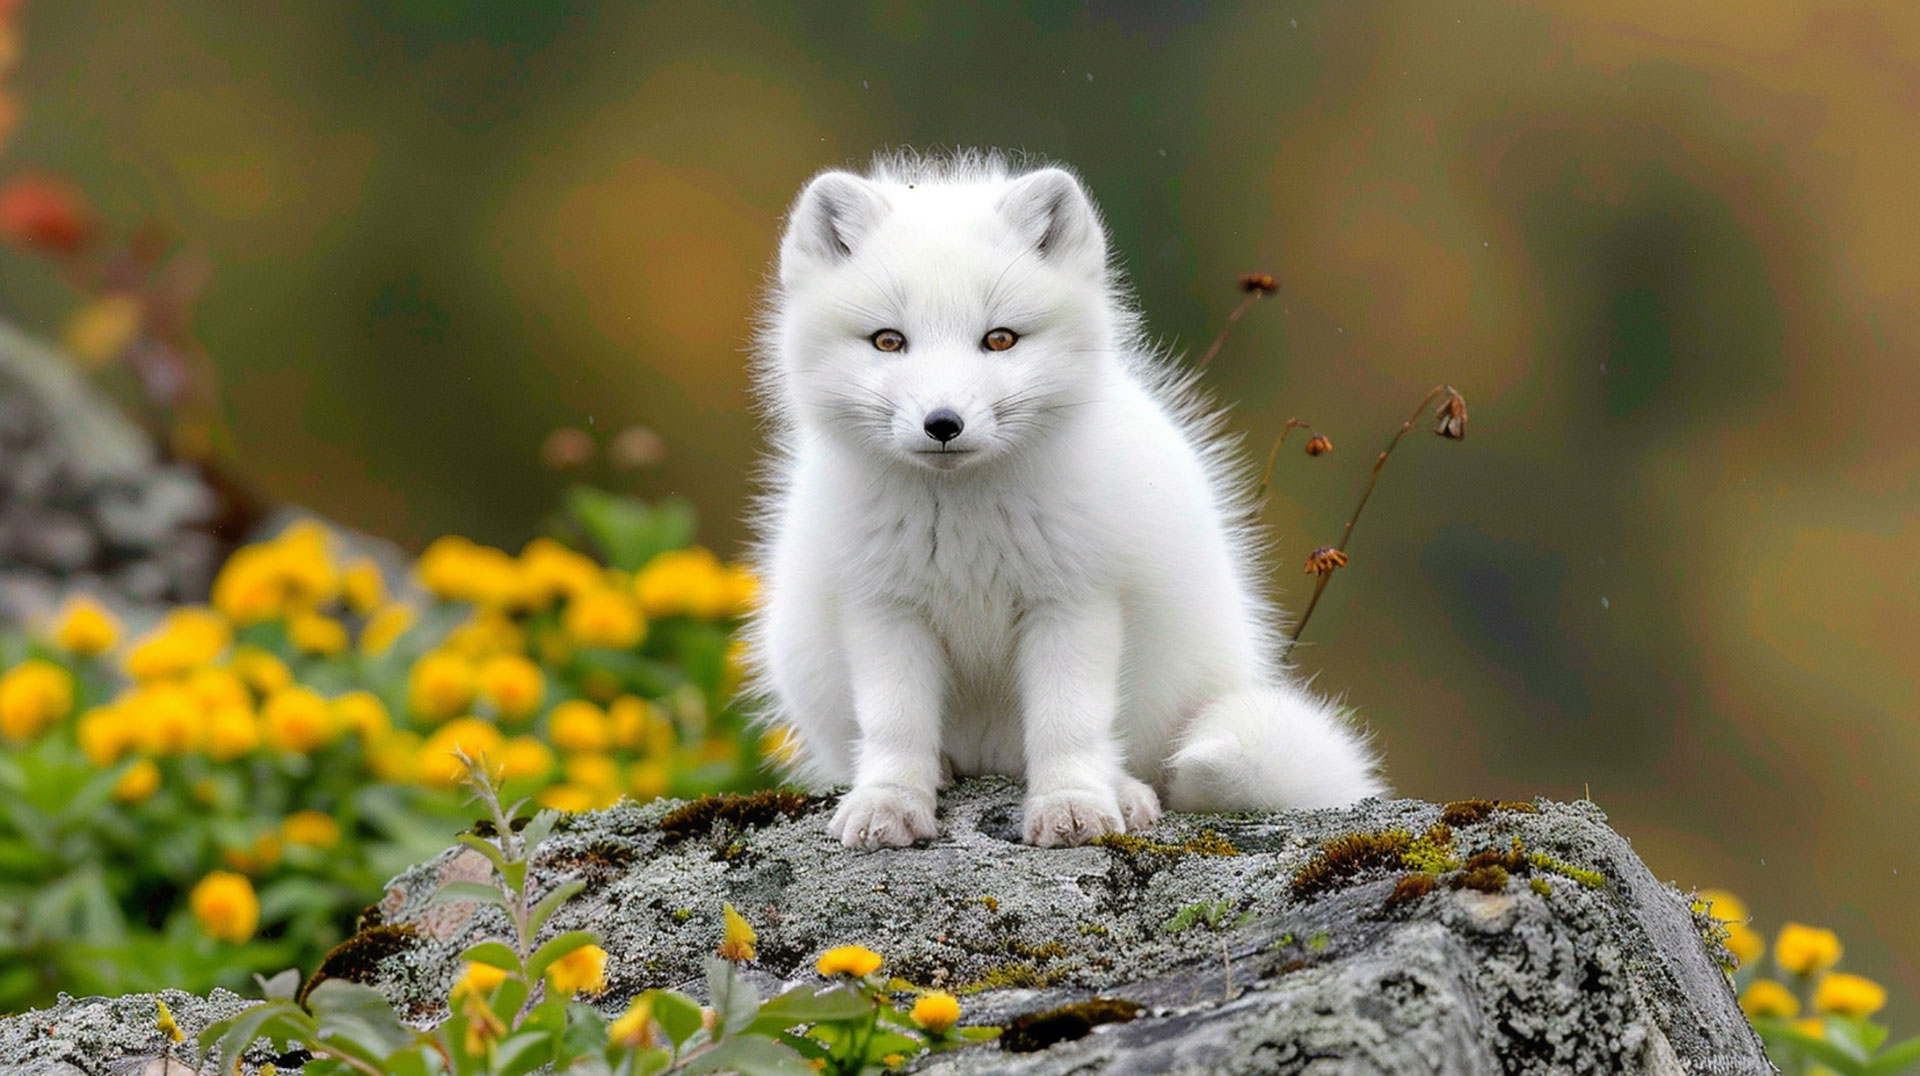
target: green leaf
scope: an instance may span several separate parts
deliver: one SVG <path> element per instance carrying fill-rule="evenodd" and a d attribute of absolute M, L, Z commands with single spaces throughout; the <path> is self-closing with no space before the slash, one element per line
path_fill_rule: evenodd
<path fill-rule="evenodd" d="M 322 1035 L 332 1041 L 336 1036 L 364 1049 L 375 1059 L 382 1059 L 399 1050 L 412 1040 L 414 1034 L 402 1025 L 386 997 L 372 987 L 338 978 L 330 978 L 323 981 L 307 995 L 306 1005 L 318 1023 Z"/>
<path fill-rule="evenodd" d="M 539 980 L 552 963 L 570 953 L 598 942 L 598 935 L 591 931 L 575 930 L 561 933 L 539 947 L 533 954 L 528 962 L 527 975 L 530 980 Z"/>
<path fill-rule="evenodd" d="M 232 1018 L 211 1024 L 200 1035 L 198 1040 L 202 1049 L 214 1049 L 222 1059 L 229 1060 L 236 1058 L 255 1040 L 262 1037 L 260 1029 L 276 1016 L 288 1012 L 300 1012 L 290 1002 L 272 1001 L 248 1009 Z"/>
<path fill-rule="evenodd" d="M 705 961 L 705 970 L 713 1005 L 718 1016 L 716 1024 L 716 1038 L 736 1034 L 754 1021 L 760 1007 L 757 991 L 738 975 L 733 964 L 716 956 L 708 956 Z"/>
<path fill-rule="evenodd" d="M 1003 1029 L 996 1026 L 969 1026 L 956 1028 L 952 1033 L 969 1042 L 989 1041 L 1000 1036 Z"/>
<path fill-rule="evenodd" d="M 563 903 L 586 888 L 586 881 L 579 879 L 573 879 L 562 883 L 535 905 L 530 914 L 530 930 L 536 932 L 558 908 Z"/>
<path fill-rule="evenodd" d="M 458 902 L 466 902 L 505 907 L 508 899 L 496 885 L 463 881 L 445 882 L 433 895 L 429 906 Z"/>
<path fill-rule="evenodd" d="M 1906 1070 L 1920 1060 L 1920 1036 L 1915 1036 L 1889 1047 L 1862 1071 L 1870 1076 L 1893 1076 Z"/>
<path fill-rule="evenodd" d="M 681 1068 L 690 1075 L 703 1073 L 736 1072 L 743 1076 L 815 1076 L 815 1070 L 798 1054 L 784 1044 L 757 1037 L 733 1037 L 688 1060 Z"/>
<path fill-rule="evenodd" d="M 511 1035 L 496 1045 L 490 1069 L 494 1076 L 521 1076 L 552 1060 L 551 1036 L 546 1030 L 530 1030 Z"/>
<path fill-rule="evenodd" d="M 865 1040 L 865 1060 L 874 1061 L 891 1053 L 898 1053 L 910 1057 L 925 1049 L 925 1044 L 918 1038 L 884 1030 L 877 1030 Z"/>
<path fill-rule="evenodd" d="M 1801 1051 L 1813 1059 L 1834 1069 L 1842 1076 L 1860 1076 L 1865 1070 L 1864 1064 L 1847 1050 L 1820 1037 L 1803 1032 L 1782 1021 L 1769 1020 L 1764 1022 L 1756 1021 L 1755 1026 L 1771 1049 L 1776 1043 L 1784 1043 Z"/>
<path fill-rule="evenodd" d="M 700 1006 L 685 995 L 670 991 L 655 990 L 650 992 L 654 1019 L 677 1049 L 688 1041 L 704 1025 Z"/>
<path fill-rule="evenodd" d="M 268 1000 L 294 1000 L 302 983 L 302 978 L 297 968 L 287 968 L 270 977 L 265 977 L 257 973 L 252 976 L 262 992 L 262 996 Z"/>
<path fill-rule="evenodd" d="M 608 564 L 623 571 L 634 572 L 659 553 L 691 545 L 695 532 L 694 511 L 689 503 L 671 498 L 651 507 L 635 499 L 585 487 L 575 487 L 566 492 L 565 509 L 600 551 Z"/>
<path fill-rule="evenodd" d="M 506 944 L 496 941 L 483 941 L 471 946 L 461 954 L 463 959 L 469 962 L 484 964 L 514 973 L 523 971 L 518 953 Z"/>
<path fill-rule="evenodd" d="M 873 1011 L 874 1002 L 845 986 L 836 985 L 819 988 L 801 986 L 788 990 L 763 1004 L 753 1027 L 755 1031 L 771 1032 L 797 1025 L 827 1021 L 846 1021 L 864 1018 Z"/>
<path fill-rule="evenodd" d="M 624 1066 L 615 1070 L 617 1076 L 651 1076 L 666 1069 L 671 1062 L 671 1053 L 665 1049 L 656 1047 L 635 1052 Z"/>
<path fill-rule="evenodd" d="M 544 842 L 551 833 L 561 815 L 553 809 L 545 809 L 538 812 L 519 834 L 523 844 L 525 858 L 531 860 L 535 848 Z"/>
<path fill-rule="evenodd" d="M 502 852 L 491 841 L 470 833 L 463 833 L 458 836 L 459 843 L 473 849 L 486 857 L 496 870 L 504 872 L 507 863 Z"/>

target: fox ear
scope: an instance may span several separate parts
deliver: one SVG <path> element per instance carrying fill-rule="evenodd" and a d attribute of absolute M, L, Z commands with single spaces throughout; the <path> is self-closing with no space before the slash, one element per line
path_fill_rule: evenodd
<path fill-rule="evenodd" d="M 834 171 L 818 175 L 802 191 L 789 214 L 781 249 L 781 277 L 786 280 L 807 263 L 832 265 L 849 258 L 860 241 L 884 218 L 890 207 L 883 194 L 870 183 L 850 173 Z"/>
<path fill-rule="evenodd" d="M 998 209 L 1020 237 L 1033 246 L 1044 258 L 1064 263 L 1076 261 L 1103 263 L 1106 254 L 1104 233 L 1097 212 L 1077 178 L 1062 169 L 1048 168 L 1019 177 L 1000 198 Z"/>

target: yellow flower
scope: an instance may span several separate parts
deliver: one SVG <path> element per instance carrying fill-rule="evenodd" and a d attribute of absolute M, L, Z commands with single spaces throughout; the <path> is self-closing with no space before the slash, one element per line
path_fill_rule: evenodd
<path fill-rule="evenodd" d="M 569 756 L 563 769 L 568 781 L 591 788 L 612 788 L 620 785 L 620 771 L 617 763 L 607 755 L 589 753 Z"/>
<path fill-rule="evenodd" d="M 893 1052 L 882 1056 L 880 1059 L 881 1063 L 888 1069 L 896 1069 L 905 1063 L 905 1055 L 897 1052 Z"/>
<path fill-rule="evenodd" d="M 332 707 L 337 726 L 355 733 L 367 744 L 377 742 L 391 730 L 391 718 L 385 704 L 370 691 L 357 690 L 348 692 L 333 700 Z"/>
<path fill-rule="evenodd" d="M 184 1033 L 163 1000 L 156 998 L 156 1016 L 155 1027 L 172 1042 L 177 1043 L 183 1041 Z"/>
<path fill-rule="evenodd" d="M 69 319 L 62 339 L 69 353 L 88 371 L 96 370 L 119 359 L 138 337 L 146 307 L 139 295 L 115 290 L 84 304 Z M 9 59 L 12 45 L 9 40 Z"/>
<path fill-rule="evenodd" d="M 1843 948 L 1836 934 L 1830 929 L 1812 927 L 1797 923 L 1789 922 L 1783 926 L 1775 940 L 1774 955 L 1776 963 L 1784 970 L 1797 975 L 1810 975 L 1832 967 L 1841 959 Z"/>
<path fill-rule="evenodd" d="M 157 765 L 150 759 L 143 758 L 137 760 L 114 784 L 112 792 L 114 799 L 123 804 L 137 803 L 147 799 L 157 792 L 161 784 L 161 775 Z"/>
<path fill-rule="evenodd" d="M 510 976 L 506 970 L 482 963 L 468 962 L 461 977 L 451 989 L 450 1000 L 458 1000 L 468 997 L 487 997 Z"/>
<path fill-rule="evenodd" d="M 759 741 L 759 749 L 763 758 L 780 765 L 787 765 L 796 758 L 799 748 L 799 741 L 797 735 L 791 727 L 783 725 L 766 732 Z"/>
<path fill-rule="evenodd" d="M 31 739 L 68 714 L 74 703 L 73 677 L 63 668 L 45 660 L 32 659 L 15 666 L 0 677 L 0 737 L 17 742 Z"/>
<path fill-rule="evenodd" d="M 817 959 L 817 970 L 822 976 L 845 975 L 863 977 L 877 970 L 884 961 L 879 954 L 860 946 L 842 946 L 830 950 Z"/>
<path fill-rule="evenodd" d="M 509 1029 L 505 1023 L 481 997 L 472 994 L 462 1003 L 462 1010 L 467 1019 L 467 1025 L 462 1039 L 465 1052 L 470 1055 L 482 1055 L 488 1052 L 493 1044 L 505 1036 Z"/>
<path fill-rule="evenodd" d="M 759 599 L 760 585 L 758 578 L 751 569 L 741 564 L 733 563 L 726 566 L 722 578 L 725 595 L 725 615 L 736 618 L 744 615 L 754 608 Z"/>
<path fill-rule="evenodd" d="M 1799 1014 L 1800 1006 L 1798 998 L 1783 984 L 1771 979 L 1758 979 L 1748 986 L 1739 998 L 1740 1007 L 1752 1018 L 1768 1018 L 1791 1019 Z"/>
<path fill-rule="evenodd" d="M 1748 966 L 1762 957 L 1766 950 L 1766 943 L 1759 933 L 1743 922 L 1730 922 L 1722 924 L 1728 935 L 1726 942 L 1727 947 L 1734 955 L 1742 967 Z"/>
<path fill-rule="evenodd" d="M 695 548 L 663 552 L 647 563 L 636 578 L 635 591 L 643 611 L 649 618 L 688 616 L 704 619 L 717 619 L 729 613 L 740 588 L 710 549 Z"/>
<path fill-rule="evenodd" d="M 736 963 L 750 961 L 756 957 L 755 945 L 757 938 L 755 931 L 745 918 L 739 914 L 730 902 L 723 905 L 724 926 L 723 939 L 717 951 L 720 957 Z"/>
<path fill-rule="evenodd" d="M 915 1023 L 937 1035 L 942 1034 L 956 1024 L 960 1015 L 960 1005 L 953 995 L 943 992 L 934 992 L 919 998 L 913 1006 L 910 1014 Z"/>
<path fill-rule="evenodd" d="M 665 763 L 655 760 L 646 760 L 633 764 L 628 770 L 628 793 L 638 802 L 647 802 L 666 794 L 670 786 L 670 771 Z"/>
<path fill-rule="evenodd" d="M 269 697 L 263 707 L 261 717 L 267 743 L 276 749 L 306 754 L 330 741 L 336 733 L 332 709 L 324 699 L 311 689 L 297 686 L 284 689 Z"/>
<path fill-rule="evenodd" d="M 260 906 L 252 885 L 244 876 L 224 871 L 214 871 L 201 880 L 190 893 L 189 904 L 192 914 L 205 934 L 218 940 L 242 943 L 250 939 L 257 929 L 260 912 Z"/>
<path fill-rule="evenodd" d="M 582 646 L 609 649 L 629 649 L 639 644 L 645 637 L 646 625 L 634 603 L 629 597 L 613 589 L 600 588 L 576 593 L 568 602 L 562 616 L 562 627 L 570 637 Z"/>
<path fill-rule="evenodd" d="M 332 600 L 339 594 L 340 580 L 332 552 L 333 536 L 321 523 L 308 519 L 294 523 L 269 543 L 277 560 L 276 568 L 290 608 L 310 608 Z"/>
<path fill-rule="evenodd" d="M 121 700 L 121 710 L 141 751 L 154 755 L 176 755 L 198 750 L 204 742 L 207 729 L 206 715 L 188 689 L 173 680 L 137 686 Z"/>
<path fill-rule="evenodd" d="M 349 643 L 346 627 L 337 620 L 319 613 L 304 612 L 294 614 L 287 622 L 288 639 L 292 646 L 301 653 L 320 656 L 332 656 L 344 651 Z"/>
<path fill-rule="evenodd" d="M 466 658 L 443 650 L 423 655 L 412 667 L 409 678 L 409 703 L 414 712 L 421 716 L 437 721 L 462 712 L 472 700 L 474 688 L 474 669 Z"/>
<path fill-rule="evenodd" d="M 262 739 L 259 725 L 250 703 L 223 703 L 210 708 L 206 714 L 206 752 L 215 761 L 230 761 L 258 749 Z"/>
<path fill-rule="evenodd" d="M 739 745 L 734 739 L 714 735 L 699 742 L 697 749 L 697 756 L 701 763 L 730 762 L 738 759 Z"/>
<path fill-rule="evenodd" d="M 463 754 L 470 759 L 487 759 L 490 769 L 495 768 L 503 748 L 504 738 L 497 727 L 472 715 L 451 720 L 434 730 L 422 747 L 420 753 L 420 779 L 428 784 L 447 788 L 458 783 L 468 771 L 458 757 Z"/>
<path fill-rule="evenodd" d="M 1875 981 L 1855 974 L 1834 972 L 1824 975 L 1816 985 L 1811 1006 L 1818 1012 L 1860 1018 L 1870 1016 L 1882 1008 L 1887 1000 L 1887 991 Z"/>
<path fill-rule="evenodd" d="M 632 695 L 621 695 L 610 703 L 606 709 L 610 740 L 613 746 L 625 749 L 639 748 L 644 742 L 648 715 L 646 702 Z"/>
<path fill-rule="evenodd" d="M 1795 1030 L 1812 1037 L 1824 1039 L 1826 1031 L 1824 1019 L 1817 1017 L 1810 1017 L 1794 1021 L 1791 1025 Z"/>
<path fill-rule="evenodd" d="M 603 572 L 593 560 L 550 539 L 542 537 L 534 539 L 523 548 L 519 563 L 523 596 L 534 608 L 543 608 L 562 596 L 575 594 L 602 585 Z"/>
<path fill-rule="evenodd" d="M 510 737 L 503 743 L 498 760 L 500 774 L 503 780 L 510 780 L 526 777 L 545 777 L 551 773 L 555 763 L 553 752 L 545 743 L 536 738 L 528 736 Z"/>
<path fill-rule="evenodd" d="M 362 629 L 358 646 L 363 654 L 377 656 L 386 653 L 415 623 L 416 615 L 409 606 L 396 603 L 383 606 L 370 616 Z"/>
<path fill-rule="evenodd" d="M 243 646 L 237 648 L 228 662 L 228 669 L 259 696 L 265 698 L 292 686 L 293 678 L 286 664 L 271 652 L 257 647 Z"/>
<path fill-rule="evenodd" d="M 119 639 L 120 623 L 107 608 L 91 596 L 77 595 L 67 601 L 57 616 L 52 629 L 52 638 L 55 645 L 66 652 L 85 657 L 96 656 L 111 649 Z"/>
<path fill-rule="evenodd" d="M 1695 905 L 1713 918 L 1724 923 L 1731 922 L 1747 922 L 1750 916 L 1747 906 L 1737 896 L 1726 890 L 1708 889 L 1696 893 Z"/>
<path fill-rule="evenodd" d="M 577 785 L 560 784 L 550 786 L 540 791 L 535 798 L 540 805 L 566 813 L 578 813 L 595 809 L 598 798 L 592 790 Z"/>
<path fill-rule="evenodd" d="M 575 699 L 563 702 L 554 708 L 548 717 L 548 737 L 555 747 L 565 752 L 596 752 L 605 750 L 610 746 L 611 732 L 607 717 L 599 707 L 588 701 Z"/>
<path fill-rule="evenodd" d="M 341 575 L 341 589 L 350 610 L 361 616 L 370 616 L 386 602 L 386 591 L 384 578 L 378 566 L 372 559 L 363 557 L 355 560 L 346 565 Z"/>
<path fill-rule="evenodd" d="M 195 670 L 186 677 L 185 686 L 199 706 L 209 709 L 225 706 L 251 706 L 253 700 L 245 683 L 236 675 L 227 669 L 203 667 Z"/>
<path fill-rule="evenodd" d="M 286 603 L 285 593 L 279 577 L 274 550 L 264 545 L 252 545 L 236 550 L 222 566 L 213 584 L 211 598 L 213 606 L 233 622 L 243 626 L 270 619 L 283 613 Z"/>
<path fill-rule="evenodd" d="M 644 993 L 634 999 L 624 1014 L 611 1023 L 608 1028 L 609 1041 L 615 1045 L 634 1050 L 650 1048 L 655 1042 L 652 1013 L 652 995 Z"/>
<path fill-rule="evenodd" d="M 546 970 L 546 977 L 550 985 L 557 993 L 568 996 L 584 993 L 597 993 L 605 988 L 606 951 L 597 945 L 588 944 L 568 953 L 553 962 Z"/>
<path fill-rule="evenodd" d="M 422 777 L 422 740 L 417 734 L 407 731 L 391 731 L 363 744 L 363 751 L 369 770 L 377 779 L 389 782 L 415 781 Z"/>
<path fill-rule="evenodd" d="M 479 692 L 493 704 L 500 716 L 511 719 L 524 718 L 535 711 L 544 697 L 545 685 L 542 671 L 530 659 L 514 654 L 501 654 L 487 660 L 480 668 L 478 675 Z"/>
<path fill-rule="evenodd" d="M 443 600 L 467 602 L 480 605 L 509 604 L 518 598 L 520 587 L 519 575 L 515 561 L 501 550 L 485 547 L 459 536 L 446 536 L 435 541 L 422 554 L 415 567 L 416 578 L 424 590 Z"/>
<path fill-rule="evenodd" d="M 333 848 L 339 841 L 342 832 L 337 821 L 325 813 L 313 810 L 302 810 L 283 818 L 280 828 L 280 837 L 285 843 L 323 849 Z"/>
<path fill-rule="evenodd" d="M 512 616 L 498 608 L 487 607 L 475 610 L 469 618 L 450 632 L 441 645 L 441 649 L 461 655 L 475 662 L 503 653 L 524 653 L 526 646 L 525 633 Z"/>
<path fill-rule="evenodd" d="M 258 874 L 270 869 L 280 861 L 282 850 L 281 843 L 276 833 L 261 833 L 248 848 L 240 849 L 229 848 L 222 851 L 222 859 L 234 870 L 249 874 Z"/>
<path fill-rule="evenodd" d="M 153 629 L 136 641 L 123 660 L 127 673 L 136 680 L 148 680 L 175 675 L 212 662 L 231 643 L 231 630 L 221 615 L 203 607 L 183 607 L 170 613 Z"/>
<path fill-rule="evenodd" d="M 94 766 L 104 768 L 119 760 L 136 742 L 136 734 L 120 709 L 114 706 L 97 706 L 89 709 L 81 714 L 77 722 L 76 733 L 80 747 Z"/>

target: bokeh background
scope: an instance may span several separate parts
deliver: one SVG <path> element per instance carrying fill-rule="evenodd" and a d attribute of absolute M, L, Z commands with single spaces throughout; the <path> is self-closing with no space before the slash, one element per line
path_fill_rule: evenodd
<path fill-rule="evenodd" d="M 1324 690 L 1348 693 L 1378 733 L 1399 791 L 1422 798 L 1592 796 L 1663 878 L 1745 894 L 1766 931 L 1788 917 L 1835 927 L 1850 945 L 1848 966 L 1894 985 L 1893 1025 L 1912 1031 L 1920 972 L 1916 666 L 1920 656 L 1920 4 L 1829 0 L 1219 4 L 750 4 L 416 0 L 243 5 L 204 0 L 63 0 L 22 9 L 24 55 L 11 83 L 27 109 L 0 171 L 29 165 L 74 177 L 118 223 L 161 216 L 213 262 L 197 328 L 215 362 L 241 473 L 260 490 L 415 547 L 449 531 L 518 549 L 567 481 L 539 461 L 548 431 L 649 426 L 666 439 L 667 461 L 629 486 L 693 499 L 710 544 L 737 553 L 760 431 L 747 402 L 743 350 L 782 212 L 808 174 L 892 147 L 1003 146 L 1071 163 L 1087 178 L 1156 334 L 1197 353 L 1238 300 L 1237 273 L 1271 270 L 1283 291 L 1248 312 L 1209 376 L 1258 450 L 1295 415 L 1336 441 L 1331 457 L 1284 456 L 1268 517 L 1278 537 L 1275 576 L 1297 608 L 1310 589 L 1297 568 L 1308 548 L 1335 540 L 1377 448 L 1434 382 L 1456 384 L 1473 406 L 1467 442 L 1421 437 L 1398 452 L 1296 657 Z M 77 300 L 36 258 L 0 251 L 0 307 L 25 326 L 56 337 Z"/>

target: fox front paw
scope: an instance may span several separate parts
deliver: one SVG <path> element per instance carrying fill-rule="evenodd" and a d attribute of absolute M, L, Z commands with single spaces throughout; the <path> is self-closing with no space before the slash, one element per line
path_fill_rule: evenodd
<path fill-rule="evenodd" d="M 920 839 L 937 836 L 933 795 L 894 785 L 856 786 L 844 795 L 828 827 L 828 833 L 850 848 L 869 849 L 906 846 Z"/>
<path fill-rule="evenodd" d="M 1150 785 L 1126 775 L 1119 780 L 1116 791 L 1123 820 L 1128 831 L 1136 831 L 1150 827 L 1161 818 L 1162 810 L 1158 795 Z"/>
<path fill-rule="evenodd" d="M 1122 833 L 1127 827 L 1119 799 L 1111 789 L 1066 789 L 1029 796 L 1024 806 L 1024 835 L 1026 843 L 1041 847 L 1077 846 L 1109 834 Z"/>

